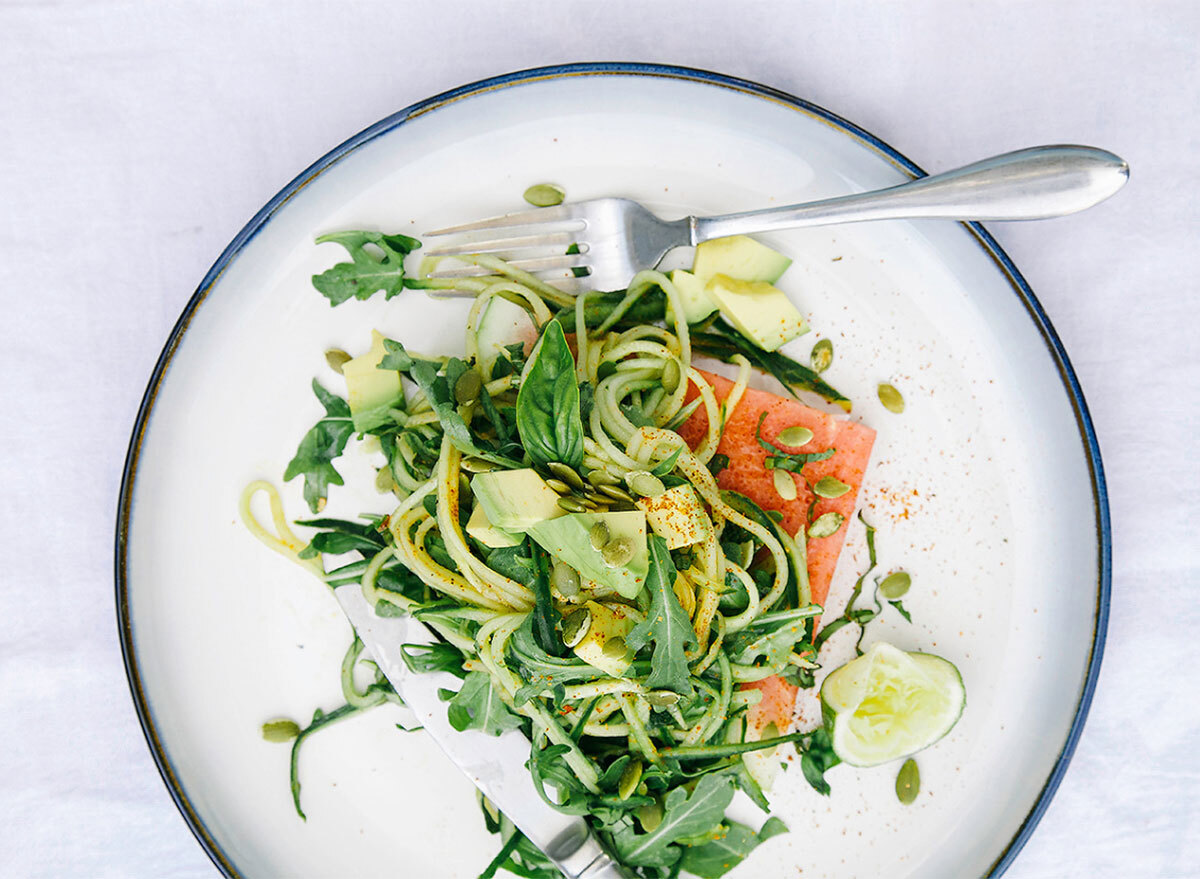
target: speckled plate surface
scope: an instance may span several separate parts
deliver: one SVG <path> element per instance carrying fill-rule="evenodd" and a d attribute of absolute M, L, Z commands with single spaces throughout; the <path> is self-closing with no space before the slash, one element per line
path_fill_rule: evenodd
<path fill-rule="evenodd" d="M 276 479 L 319 411 L 308 387 L 313 376 L 332 382 L 321 353 L 330 346 L 361 350 L 373 326 L 423 352 L 459 352 L 466 305 L 408 293 L 393 301 L 352 302 L 332 311 L 308 278 L 342 257 L 334 246 L 314 247 L 315 234 L 361 227 L 410 233 L 515 209 L 526 185 L 553 179 L 575 200 L 602 195 L 632 196 L 666 215 L 751 209 L 894 184 L 916 172 L 916 167 L 868 134 L 818 108 L 754 84 L 696 71 L 636 65 L 588 65 L 527 72 L 476 84 L 406 109 L 346 142 L 301 175 L 255 217 L 205 278 L 164 350 L 134 432 L 123 490 L 117 547 L 117 608 L 131 685 L 151 746 L 182 812 L 219 868 L 230 875 L 473 877 L 494 854 L 467 783 L 421 735 L 397 732 L 387 707 L 331 728 L 309 741 L 301 767 L 307 823 L 291 810 L 286 748 L 261 741 L 259 723 L 279 714 L 299 718 L 339 705 L 338 665 L 351 631 L 326 588 L 249 537 L 236 519 L 238 493 L 254 477 Z M 836 345 L 830 380 L 855 400 L 854 415 L 879 430 L 864 492 L 866 516 L 878 527 L 880 565 L 912 572 L 911 625 L 889 612 L 867 636 L 945 655 L 960 666 L 969 695 L 964 717 L 949 737 L 921 756 L 922 793 L 914 806 L 900 806 L 892 790 L 896 767 L 832 770 L 833 796 L 820 798 L 796 771 L 780 774 L 771 802 L 793 831 L 762 846 L 734 876 L 966 876 L 1002 872 L 1038 820 L 1063 771 L 1086 713 L 1103 640 L 1108 594 L 1107 510 L 1098 455 L 1080 392 L 1052 329 L 1013 266 L 979 227 L 941 222 L 891 222 L 783 233 L 765 240 L 796 259 L 781 283 L 815 330 L 791 345 L 800 357 L 822 336 Z M 371 488 L 366 459 L 340 466 L 349 487 L 334 490 L 327 512 L 347 515 L 390 508 Z M 831 605 L 843 602 L 866 557 L 857 525 L 838 569 Z M 908 409 L 894 416 L 874 398 L 880 380 L 902 389 Z M 304 513 L 297 482 L 283 491 L 293 515 Z M 830 641 L 835 653 L 850 650 L 842 636 Z"/>

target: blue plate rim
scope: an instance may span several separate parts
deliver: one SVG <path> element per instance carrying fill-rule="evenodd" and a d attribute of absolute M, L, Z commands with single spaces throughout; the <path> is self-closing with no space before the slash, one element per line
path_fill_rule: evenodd
<path fill-rule="evenodd" d="M 367 143 L 413 119 L 461 99 L 504 88 L 545 79 L 609 74 L 682 79 L 737 90 L 812 114 L 861 140 L 913 176 L 926 176 L 924 171 L 895 148 L 853 123 L 817 105 L 783 91 L 753 81 L 701 69 L 653 63 L 611 62 L 579 62 L 526 69 L 480 80 L 419 101 L 375 123 L 332 149 L 297 176 L 265 204 L 232 240 L 206 274 L 176 322 L 157 361 L 136 417 L 122 473 L 116 521 L 114 564 L 116 618 L 125 671 L 140 724 L 165 786 L 193 834 L 223 876 L 243 876 L 201 819 L 175 773 L 155 727 L 139 674 L 128 604 L 127 555 L 129 518 L 140 450 L 160 384 L 194 314 L 228 266 L 280 208 L 327 169 Z M 1097 601 L 1092 645 L 1082 691 L 1067 738 L 1032 808 L 1008 844 L 991 865 L 986 876 L 997 877 L 1004 873 L 1030 838 L 1061 783 L 1085 725 L 1098 680 L 1107 631 L 1111 591 L 1111 524 L 1107 490 L 1099 444 L 1083 392 L 1060 338 L 1027 281 L 993 237 L 978 223 L 963 223 L 1011 283 L 1049 348 L 1073 407 L 1088 462 L 1094 498 L 1098 545 Z"/>

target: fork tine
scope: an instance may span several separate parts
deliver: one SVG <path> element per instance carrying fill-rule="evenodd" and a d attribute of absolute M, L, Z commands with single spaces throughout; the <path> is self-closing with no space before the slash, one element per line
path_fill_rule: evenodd
<path fill-rule="evenodd" d="M 530 272 L 570 269 L 587 266 L 585 253 L 568 255 L 507 261 L 510 266 Z M 483 276 L 494 274 L 493 270 L 480 266 L 468 266 L 468 267 L 437 270 L 431 273 L 430 278 L 461 278 Z"/>
<path fill-rule="evenodd" d="M 512 213 L 465 224 L 449 227 L 424 233 L 428 237 L 455 234 L 480 230 L 496 229 L 514 226 L 541 225 L 547 223 L 555 223 L 577 219 L 578 215 L 575 204 L 565 204 L 560 206 L 537 208 L 532 210 Z"/>
<path fill-rule="evenodd" d="M 563 231 L 530 236 L 507 238 L 498 238 L 439 247 L 424 252 L 426 256 L 445 256 L 508 251 L 541 247 L 565 246 L 573 243 L 575 237 L 569 232 Z"/>

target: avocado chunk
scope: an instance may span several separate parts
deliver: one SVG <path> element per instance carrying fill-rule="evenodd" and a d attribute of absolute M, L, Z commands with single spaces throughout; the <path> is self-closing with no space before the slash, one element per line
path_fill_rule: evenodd
<path fill-rule="evenodd" d="M 652 530 L 666 540 L 669 549 L 676 549 L 705 541 L 713 532 L 712 522 L 691 485 L 681 485 L 670 489 L 655 497 L 642 497 L 635 503 L 643 511 Z"/>
<path fill-rule="evenodd" d="M 574 513 L 535 523 L 527 529 L 530 536 L 554 557 L 579 571 L 581 577 L 616 589 L 619 594 L 627 598 L 634 598 L 642 589 L 648 572 L 649 562 L 646 534 L 646 516 L 641 510 L 600 513 Z M 627 539 L 632 545 L 632 555 L 622 564 L 611 566 L 606 563 L 604 549 L 595 549 L 590 535 L 594 525 L 604 522 L 608 532 L 608 543 Z M 613 555 L 610 549 L 608 555 L 611 560 Z"/>
<path fill-rule="evenodd" d="M 466 533 L 486 546 L 493 548 L 500 548 L 516 546 L 522 542 L 522 537 L 498 528 L 489 521 L 482 505 L 478 503 L 473 510 L 465 526 Z"/>
<path fill-rule="evenodd" d="M 353 426 L 356 431 L 361 432 L 378 427 L 389 422 L 391 418 L 388 410 L 404 406 L 405 398 L 399 371 L 377 368 L 386 353 L 383 336 L 378 331 L 372 331 L 373 344 L 369 351 L 343 364 L 342 373 L 347 385 L 347 400 L 351 413 Z"/>
<path fill-rule="evenodd" d="M 706 282 L 720 273 L 744 281 L 761 281 L 774 284 L 791 264 L 790 259 L 747 236 L 733 236 L 704 242 L 697 246 L 692 271 L 694 275 Z"/>
<path fill-rule="evenodd" d="M 767 282 L 738 280 L 723 274 L 717 274 L 707 285 L 706 292 L 718 306 L 722 314 L 727 318 L 745 335 L 766 351 L 774 351 L 790 340 L 806 332 L 808 328 L 803 317 L 783 292 Z"/>
<path fill-rule="evenodd" d="M 717 307 L 705 292 L 706 281 L 685 270 L 675 270 L 670 273 L 670 278 L 680 294 L 681 305 L 686 323 L 697 323 L 716 311 Z"/>
<path fill-rule="evenodd" d="M 573 650 L 577 657 L 592 666 L 615 677 L 623 677 L 631 665 L 631 651 L 625 647 L 625 638 L 637 622 L 627 606 L 619 604 L 603 604 L 588 600 L 584 605 L 590 614 L 589 628 L 581 641 L 574 646 Z"/>
<path fill-rule="evenodd" d="M 476 474 L 471 481 L 472 490 L 484 516 L 496 528 L 509 532 L 524 532 L 537 523 L 565 515 L 565 511 L 558 505 L 558 496 L 532 468 L 514 470 L 496 471 Z"/>

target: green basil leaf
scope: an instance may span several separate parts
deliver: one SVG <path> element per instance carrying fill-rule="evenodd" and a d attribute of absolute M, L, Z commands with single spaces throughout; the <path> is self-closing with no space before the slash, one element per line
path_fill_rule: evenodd
<path fill-rule="evenodd" d="M 517 429 L 526 452 L 535 465 L 545 465 L 552 462 L 560 462 L 577 469 L 582 465 L 584 432 L 580 412 L 579 392 L 575 374 L 575 362 L 567 345 L 561 324 L 552 321 L 546 328 L 523 377 L 517 400 Z"/>

